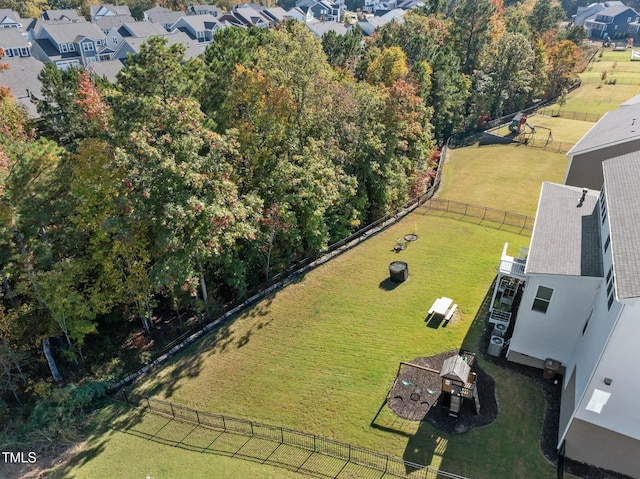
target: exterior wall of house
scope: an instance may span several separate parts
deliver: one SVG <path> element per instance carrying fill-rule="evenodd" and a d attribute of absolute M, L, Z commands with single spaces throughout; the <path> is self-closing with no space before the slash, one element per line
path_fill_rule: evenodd
<path fill-rule="evenodd" d="M 575 366 L 569 376 L 565 375 L 565 381 L 561 396 L 561 401 L 559 423 L 559 431 L 565 431 L 571 419 L 575 409 L 576 397 L 576 375 L 577 369 Z"/>
<path fill-rule="evenodd" d="M 607 159 L 640 150 L 640 139 L 578 155 L 573 156 L 569 164 L 565 178 L 564 184 L 579 187 L 586 187 L 592 189 L 598 190 L 602 189 L 603 179 L 602 162 Z"/>
<path fill-rule="evenodd" d="M 520 363 L 523 354 L 532 358 L 544 361 L 547 357 L 561 362 L 562 366 L 566 366 L 571 360 L 571 354 L 580 335 L 592 305 L 598 286 L 603 282 L 601 278 L 537 274 L 528 276 L 517 315 L 514 329 L 506 359 Z M 533 310 L 532 308 L 539 286 L 554 289 L 546 313 Z M 524 364 L 530 364 L 531 358 Z"/>
<path fill-rule="evenodd" d="M 572 459 L 606 469 L 623 473 L 633 477 L 640 477 L 640 443 L 634 439 L 580 420 L 574 420 L 566 438 L 566 446 L 565 455 Z"/>

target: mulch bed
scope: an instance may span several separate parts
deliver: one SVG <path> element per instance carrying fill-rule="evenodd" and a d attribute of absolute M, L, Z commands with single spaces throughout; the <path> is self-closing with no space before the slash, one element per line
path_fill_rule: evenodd
<path fill-rule="evenodd" d="M 388 407 L 397 415 L 402 418 L 412 420 L 425 420 L 443 432 L 454 433 L 465 433 L 473 428 L 486 425 L 494 421 L 497 417 L 498 409 L 495 397 L 495 381 L 475 363 L 469 362 L 472 372 L 476 372 L 480 406 L 480 413 L 476 415 L 473 401 L 465 399 L 458 418 L 448 416 L 448 394 L 441 394 L 442 381 L 439 374 L 403 365 L 389 395 Z M 409 363 L 440 371 L 444 361 L 455 354 L 460 354 L 456 349 L 435 356 L 418 358 Z"/>

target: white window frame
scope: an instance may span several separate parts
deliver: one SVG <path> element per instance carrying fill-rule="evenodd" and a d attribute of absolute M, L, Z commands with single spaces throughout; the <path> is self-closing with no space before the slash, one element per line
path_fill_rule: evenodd
<path fill-rule="evenodd" d="M 96 50 L 94 44 L 91 42 L 83 42 L 82 45 L 82 50 L 85 52 L 92 52 Z"/>
<path fill-rule="evenodd" d="M 25 57 L 31 56 L 30 55 L 30 53 L 28 47 L 20 47 L 20 56 Z"/>
<path fill-rule="evenodd" d="M 61 53 L 67 53 L 69 51 L 68 48 L 68 44 L 64 43 L 63 43 L 61 44 L 60 45 L 60 49 Z"/>

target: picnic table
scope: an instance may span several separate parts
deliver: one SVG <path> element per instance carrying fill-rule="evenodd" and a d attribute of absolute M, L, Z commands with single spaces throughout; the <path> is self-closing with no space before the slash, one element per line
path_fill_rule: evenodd
<path fill-rule="evenodd" d="M 457 304 L 453 304 L 453 299 L 445 297 L 440 297 L 433 303 L 429 311 L 428 315 L 429 317 L 434 314 L 436 314 L 444 317 L 445 321 L 449 321 L 452 317 L 456 310 L 458 306 Z"/>

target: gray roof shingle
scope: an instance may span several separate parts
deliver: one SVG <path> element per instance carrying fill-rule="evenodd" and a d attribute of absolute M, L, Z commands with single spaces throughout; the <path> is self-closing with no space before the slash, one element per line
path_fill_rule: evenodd
<path fill-rule="evenodd" d="M 526 268 L 526 274 L 553 274 L 557 275 L 602 277 L 602 258 L 599 236 L 598 213 L 597 206 L 599 191 L 588 190 L 582 205 L 578 207 L 582 194 L 582 188 L 545 182 L 542 187 Z"/>
<path fill-rule="evenodd" d="M 28 114 L 30 118 L 39 118 L 35 103 L 32 102 L 30 97 L 41 98 L 42 94 L 41 90 L 42 86 L 38 76 L 45 64 L 32 57 L 7 57 L 2 59 L 2 62 L 9 65 L 9 69 L 0 72 L 0 84 L 10 87 L 12 95 L 18 102 L 26 107 Z"/>
<path fill-rule="evenodd" d="M 10 48 L 29 47 L 29 41 L 23 37 L 23 35 L 15 28 L 4 28 L 0 30 L 0 47 L 5 49 Z"/>
<path fill-rule="evenodd" d="M 611 111 L 605 114 L 571 149 L 566 156 L 573 156 L 638 139 L 640 138 L 640 104 L 630 104 L 615 110 Z"/>
<path fill-rule="evenodd" d="M 635 152 L 603 161 L 603 167 L 608 214 L 610 229 L 612 254 L 617 295 L 618 299 L 640 297 L 640 166 L 640 152 Z"/>

